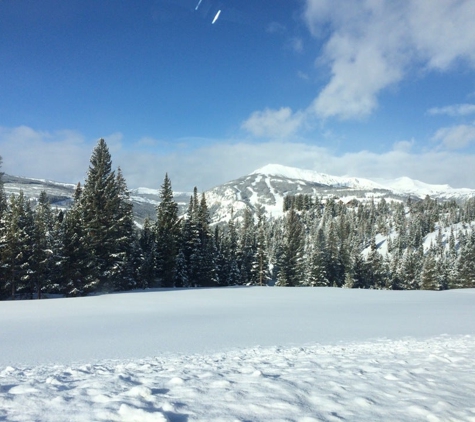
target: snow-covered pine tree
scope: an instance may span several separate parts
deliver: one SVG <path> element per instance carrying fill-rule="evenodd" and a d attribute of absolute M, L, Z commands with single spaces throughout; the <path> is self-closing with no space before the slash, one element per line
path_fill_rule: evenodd
<path fill-rule="evenodd" d="M 209 287 L 218 285 L 219 281 L 217 275 L 216 261 L 215 260 L 217 254 L 213 235 L 210 226 L 210 217 L 205 195 L 206 194 L 202 193 L 198 211 L 198 225 L 200 240 L 200 260 L 199 258 L 200 265 L 198 272 L 198 281 L 199 285 Z"/>
<path fill-rule="evenodd" d="M 235 223 L 233 211 L 231 211 L 231 215 L 227 225 L 227 230 L 223 238 L 223 245 L 222 250 L 224 261 L 223 277 L 225 277 L 225 285 L 236 285 L 240 284 L 242 280 L 238 264 L 238 234 Z"/>
<path fill-rule="evenodd" d="M 53 250 L 53 234 L 54 220 L 50 204 L 45 191 L 42 191 L 39 196 L 38 203 L 35 209 L 34 218 L 33 246 L 32 257 L 32 264 L 34 268 L 34 274 L 33 278 L 36 292 L 36 298 L 41 299 L 43 292 L 52 290 L 50 285 L 55 258 Z"/>
<path fill-rule="evenodd" d="M 475 288 L 475 230 L 472 230 L 467 242 L 466 242 L 461 250 L 458 265 L 457 271 L 458 279 L 456 287 L 461 288 Z"/>
<path fill-rule="evenodd" d="M 97 272 L 93 266 L 95 261 L 91 259 L 91 251 L 89 243 L 90 237 L 83 222 L 82 215 L 83 215 L 81 202 L 82 188 L 78 182 L 74 195 L 74 202 L 72 206 L 65 215 L 59 232 L 62 237 L 60 242 L 61 246 L 61 259 L 60 263 L 61 273 L 60 291 L 67 296 L 84 296 L 96 289 L 98 281 Z"/>
<path fill-rule="evenodd" d="M 144 221 L 143 227 L 140 234 L 139 241 L 140 252 L 139 253 L 139 263 L 137 271 L 138 287 L 143 289 L 157 286 L 158 284 L 157 279 L 156 238 L 153 224 L 148 217 Z"/>
<path fill-rule="evenodd" d="M 180 221 L 178 215 L 178 206 L 174 199 L 171 181 L 166 173 L 160 192 L 160 203 L 157 208 L 157 218 L 155 227 L 156 239 L 157 274 L 161 287 L 174 287 L 176 284 L 177 259 L 179 251 Z"/>
<path fill-rule="evenodd" d="M 379 289 L 385 288 L 387 284 L 387 273 L 385 264 L 383 259 L 377 248 L 374 236 L 371 242 L 371 249 L 367 259 L 367 268 L 368 286 L 372 288 Z"/>
<path fill-rule="evenodd" d="M 111 263 L 111 275 L 114 290 L 128 290 L 134 288 L 137 284 L 134 272 L 134 263 L 138 254 L 135 230 L 134 225 L 133 206 L 128 188 L 120 167 L 118 167 L 115 183 L 116 187 L 117 202 L 114 210 L 113 220 L 114 224 L 110 226 L 114 231 L 112 234 L 115 239 L 114 252 L 110 255 Z"/>
<path fill-rule="evenodd" d="M 296 286 L 302 284 L 304 281 L 304 247 L 305 249 L 304 229 L 299 216 L 293 206 L 292 206 L 288 212 L 285 221 L 284 229 L 285 233 L 284 238 L 283 251 L 279 267 L 280 267 L 277 283 L 280 286 Z"/>
<path fill-rule="evenodd" d="M 251 279 L 252 283 L 261 286 L 266 284 L 270 280 L 269 265 L 269 260 L 267 251 L 266 230 L 265 217 L 263 208 L 259 207 L 257 216 L 258 220 L 257 225 L 256 243 L 255 250 L 251 263 Z"/>
<path fill-rule="evenodd" d="M 2 238 L 1 260 L 4 271 L 4 285 L 9 297 L 15 299 L 17 295 L 23 296 L 32 297 L 34 289 L 33 286 L 31 261 L 34 231 L 34 226 L 33 215 L 30 203 L 25 197 L 22 190 L 18 195 L 11 195 L 7 212 L 6 212 L 4 232 Z"/>
<path fill-rule="evenodd" d="M 437 263 L 435 255 L 435 250 L 430 249 L 426 255 L 425 254 L 420 279 L 420 288 L 423 290 L 440 290 L 439 275 Z"/>
<path fill-rule="evenodd" d="M 251 278 L 253 258 L 256 251 L 256 246 L 254 216 L 250 209 L 246 208 L 244 212 L 243 220 L 241 226 L 239 248 L 238 254 L 240 263 L 240 270 L 241 280 L 240 284 L 247 284 L 251 282 Z"/>
<path fill-rule="evenodd" d="M 128 258 L 125 250 L 131 246 L 127 242 L 133 242 L 132 236 L 127 236 L 130 231 L 130 224 L 131 208 L 127 198 L 124 179 L 118 181 L 112 168 L 112 162 L 110 152 L 104 139 L 100 139 L 93 151 L 87 176 L 80 199 L 81 207 L 81 217 L 87 239 L 89 258 L 87 266 L 92 272 L 98 283 L 98 290 L 108 291 L 130 287 L 123 284 L 125 274 L 129 269 L 125 262 Z M 116 284 L 117 279 L 122 281 Z"/>
<path fill-rule="evenodd" d="M 186 270 L 186 278 L 188 281 L 190 286 L 196 286 L 197 271 L 200 264 L 199 259 L 199 251 L 201 243 L 198 228 L 196 207 L 198 206 L 197 199 L 197 189 L 195 188 L 193 196 L 190 197 L 190 200 L 186 215 L 183 222 L 180 240 L 180 250 L 184 257 L 184 264 L 182 264 L 182 268 Z"/>

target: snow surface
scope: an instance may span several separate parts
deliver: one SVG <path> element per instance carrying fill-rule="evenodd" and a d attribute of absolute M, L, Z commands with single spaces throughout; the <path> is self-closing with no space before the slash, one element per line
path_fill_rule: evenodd
<path fill-rule="evenodd" d="M 361 189 L 384 189 L 381 185 L 368 179 L 349 177 L 333 176 L 318 172 L 275 164 L 269 164 L 251 173 L 252 174 L 259 174 L 271 176 L 278 176 L 291 179 L 301 180 L 337 187 L 351 187 Z"/>
<path fill-rule="evenodd" d="M 442 292 L 353 290 L 328 288 L 298 288 L 242 287 L 232 288 L 135 292 L 82 298 L 0 303 L 0 420 L 13 421 L 273 421 L 449 421 L 475 421 L 475 289 Z"/>
<path fill-rule="evenodd" d="M 391 190 L 393 193 L 406 195 L 410 194 L 422 198 L 426 196 L 439 196 L 443 198 L 450 198 L 454 197 L 467 198 L 471 197 L 475 195 L 475 190 L 466 188 L 453 188 L 447 184 L 439 185 L 426 183 L 406 177 L 402 177 L 395 179 L 370 179 L 346 176 L 334 176 L 310 170 L 306 170 L 275 164 L 269 164 L 251 173 L 252 174 L 260 174 L 270 176 L 277 176 L 286 178 L 302 180 L 336 187 L 345 187 L 364 190 Z"/>

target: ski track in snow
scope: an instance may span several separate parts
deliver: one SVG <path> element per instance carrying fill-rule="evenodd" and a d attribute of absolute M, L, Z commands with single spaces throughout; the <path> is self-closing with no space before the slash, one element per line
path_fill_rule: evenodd
<path fill-rule="evenodd" d="M 0 371 L 0 421 L 165 421 L 174 422 L 197 421 L 388 421 L 475 421 L 475 375 L 474 371 L 475 341 L 474 336 L 438 336 L 426 340 L 404 339 L 325 346 L 254 348 L 212 354 L 180 355 L 133 360 L 105 360 L 90 364 L 4 367 Z"/>

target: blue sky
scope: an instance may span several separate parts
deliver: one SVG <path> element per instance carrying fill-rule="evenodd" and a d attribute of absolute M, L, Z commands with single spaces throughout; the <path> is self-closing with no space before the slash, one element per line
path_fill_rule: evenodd
<path fill-rule="evenodd" d="M 475 187 L 475 3 L 471 0 L 317 0 L 129 0 L 0 0 L 0 153 L 5 173 L 72 182 L 84 180 L 91 152 L 99 137 L 105 138 L 111 150 L 114 166 L 121 166 L 130 187 L 159 187 L 167 171 L 176 190 L 206 189 L 248 173 L 268 163 L 279 163 L 332 174 L 376 178 L 412 177 L 429 183 L 448 183 L 455 187 Z"/>

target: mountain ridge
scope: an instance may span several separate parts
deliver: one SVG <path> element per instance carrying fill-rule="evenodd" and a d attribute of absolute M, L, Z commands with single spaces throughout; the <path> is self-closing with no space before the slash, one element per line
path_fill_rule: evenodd
<path fill-rule="evenodd" d="M 246 208 L 256 212 L 260 207 L 270 216 L 277 217 L 283 214 L 284 196 L 304 194 L 324 200 L 330 197 L 336 197 L 346 203 L 356 200 L 361 201 L 379 200 L 383 198 L 390 200 L 405 201 L 409 197 L 421 199 L 428 195 L 433 199 L 462 201 L 475 196 L 475 189 L 463 188 L 453 188 L 446 184 L 438 185 L 430 184 L 406 177 L 394 179 L 373 179 L 345 176 L 334 176 L 309 170 L 275 164 L 268 164 L 246 175 L 217 186 L 205 192 L 212 223 L 217 223 L 242 216 Z M 4 175 L 5 193 L 10 194 L 23 190 L 27 197 L 36 199 L 44 189 L 50 197 L 52 204 L 61 208 L 67 208 L 71 203 L 75 185 L 41 179 L 24 178 L 16 176 Z M 156 208 L 160 201 L 159 196 L 161 190 L 145 187 L 130 189 L 130 195 L 137 221 L 141 223 L 146 217 L 155 218 Z M 186 210 L 192 192 L 173 192 L 182 215 Z"/>

